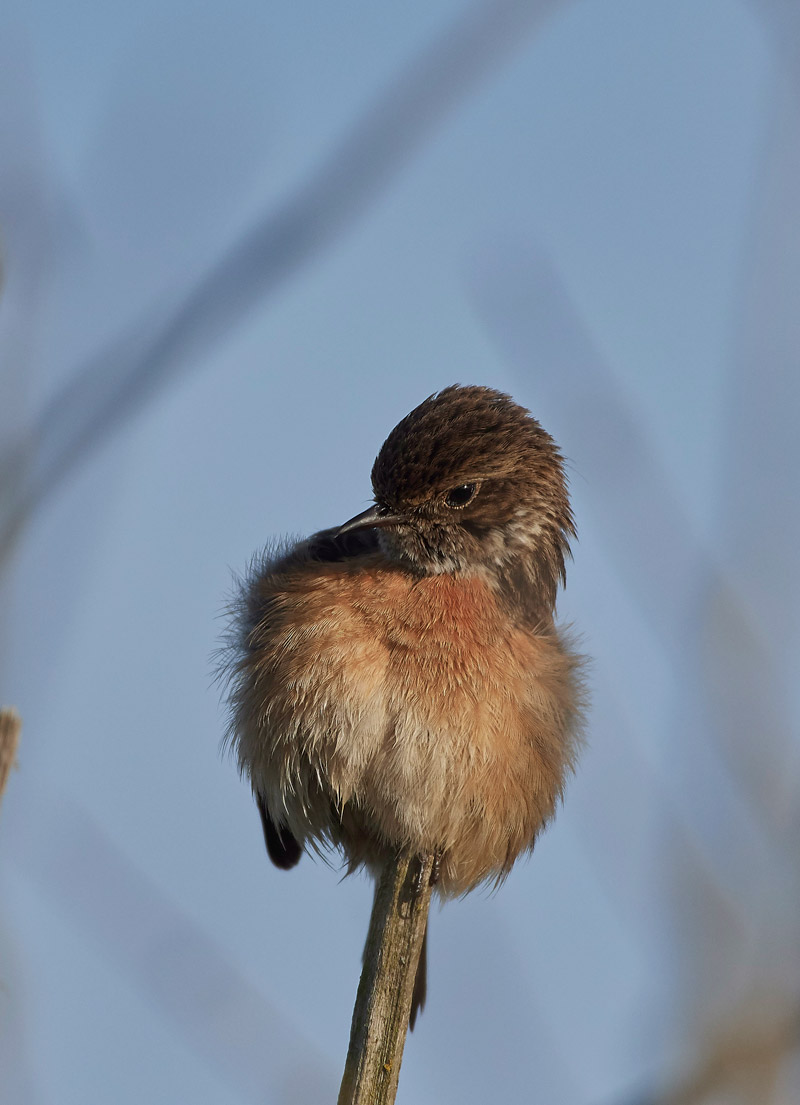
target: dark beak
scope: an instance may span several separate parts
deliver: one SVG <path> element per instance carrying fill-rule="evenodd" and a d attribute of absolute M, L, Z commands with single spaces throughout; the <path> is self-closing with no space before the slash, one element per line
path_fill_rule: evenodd
<path fill-rule="evenodd" d="M 338 537 L 358 529 L 399 525 L 407 521 L 403 517 L 392 515 L 381 504 L 376 504 L 348 521 L 338 529 L 335 536 Z"/>

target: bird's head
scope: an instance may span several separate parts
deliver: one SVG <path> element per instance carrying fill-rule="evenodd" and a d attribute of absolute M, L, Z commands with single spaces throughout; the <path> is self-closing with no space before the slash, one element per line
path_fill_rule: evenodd
<path fill-rule="evenodd" d="M 379 452 L 371 473 L 376 505 L 341 527 L 340 534 L 364 527 L 377 527 L 384 554 L 421 574 L 492 572 L 498 574 L 525 574 L 544 591 L 542 599 L 554 602 L 557 583 L 564 580 L 564 561 L 569 552 L 569 538 L 575 534 L 561 455 L 553 440 L 527 410 L 502 393 L 488 388 L 452 386 L 425 400 L 392 430 Z"/>

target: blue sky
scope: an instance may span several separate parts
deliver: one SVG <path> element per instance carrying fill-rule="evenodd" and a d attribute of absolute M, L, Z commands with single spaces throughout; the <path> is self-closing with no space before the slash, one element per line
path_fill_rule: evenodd
<path fill-rule="evenodd" d="M 206 327 L 173 375 L 39 501 L 1 569 L 0 696 L 24 714 L 23 742 L 0 819 L 0 1049 L 14 1105 L 99 1101 L 298 1102 L 332 1098 L 342 1068 L 370 903 L 369 885 L 307 859 L 289 877 L 268 866 L 251 797 L 218 747 L 224 720 L 210 672 L 231 572 L 276 535 L 309 532 L 347 518 L 367 505 L 371 460 L 393 424 L 426 395 L 454 381 L 498 386 L 532 409 L 567 454 L 581 538 L 560 611 L 582 633 L 593 662 L 589 746 L 556 824 L 496 896 L 476 894 L 432 916 L 430 1002 L 406 1051 L 398 1100 L 421 1103 L 541 1100 L 556 1105 L 605 1105 L 690 1070 L 721 1023 L 753 1016 L 753 994 L 767 994 L 776 1010 L 797 1002 L 796 741 L 796 470 L 799 121 L 791 19 L 766 2 L 553 2 L 548 18 L 521 30 L 342 227 L 250 308 Z M 24 440 L 34 474 L 70 431 L 67 407 L 53 440 L 27 436 L 91 356 L 108 349 L 84 408 L 156 328 L 260 217 L 290 200 L 399 75 L 412 88 L 422 52 L 466 10 L 462 3 L 228 3 L 59 4 L 27 0 L 0 15 L 0 226 L 6 281 L 0 307 L 0 432 L 4 446 Z"/>

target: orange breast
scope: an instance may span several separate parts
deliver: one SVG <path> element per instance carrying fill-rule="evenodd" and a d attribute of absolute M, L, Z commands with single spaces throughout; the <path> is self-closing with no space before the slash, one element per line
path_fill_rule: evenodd
<path fill-rule="evenodd" d="M 512 623 L 486 580 L 442 575 L 414 578 L 376 557 L 352 563 L 310 566 L 284 584 L 274 599 L 279 615 L 264 636 L 261 658 L 261 700 L 267 703 L 260 728 L 261 770 L 287 803 L 298 795 L 306 811 L 294 810 L 298 819 L 312 809 L 314 784 L 304 774 L 325 780 L 340 804 L 350 804 L 362 829 L 391 844 L 444 850 L 443 889 L 458 893 L 490 875 L 501 876 L 553 812 L 572 753 L 576 723 L 574 659 L 554 634 L 538 636 Z M 312 816 L 323 817 L 323 803 Z"/>

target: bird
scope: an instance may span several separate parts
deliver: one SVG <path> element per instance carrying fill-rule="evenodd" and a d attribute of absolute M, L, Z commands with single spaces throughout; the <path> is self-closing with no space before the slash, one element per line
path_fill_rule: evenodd
<path fill-rule="evenodd" d="M 555 624 L 556 601 L 576 533 L 562 454 L 538 421 L 508 395 L 488 387 L 452 385 L 426 398 L 390 431 L 371 469 L 373 504 L 350 520 L 300 540 L 282 542 L 256 557 L 236 588 L 222 660 L 229 712 L 228 741 L 258 805 L 268 856 L 279 869 L 294 868 L 305 851 L 340 849 L 349 871 L 365 868 L 377 879 L 388 857 L 400 849 L 436 856 L 436 890 L 443 900 L 462 895 L 482 884 L 499 885 L 553 817 L 581 747 L 585 713 L 584 664 L 569 630 Z M 427 955 L 422 950 L 409 1020 L 412 1028 L 426 997 Z"/>

